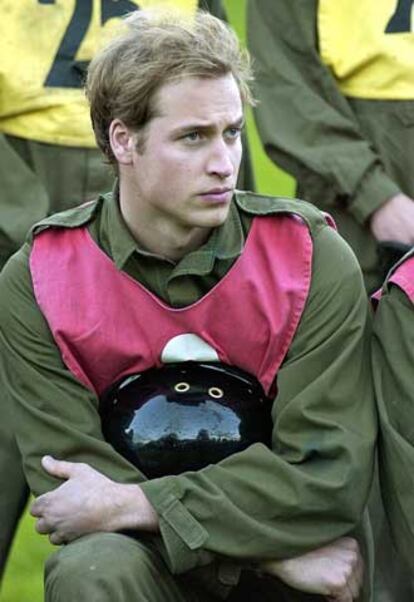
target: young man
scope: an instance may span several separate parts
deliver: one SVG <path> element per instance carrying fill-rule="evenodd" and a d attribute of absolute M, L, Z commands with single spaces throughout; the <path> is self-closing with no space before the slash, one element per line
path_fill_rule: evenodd
<path fill-rule="evenodd" d="M 0 179 L 2 183 L 0 194 L 0 270 L 11 255 L 19 249 L 31 227 L 46 217 L 92 199 L 112 188 L 114 179 L 113 170 L 105 163 L 101 151 L 97 147 L 90 121 L 89 108 L 83 89 L 86 66 L 112 28 L 116 28 L 122 16 L 143 5 L 137 0 L 73 0 L 67 2 L 22 0 L 9 5 L 0 25 L 0 35 L 8 51 L 0 55 L 0 70 L 2 81 L 2 99 L 0 107 Z M 28 496 L 28 490 L 21 468 L 21 460 L 8 422 L 5 418 L 0 424 L 0 513 L 3 519 L 0 524 L 0 578 L 3 571 L 15 527 Z M 198 5 L 221 19 L 226 20 L 226 13 L 221 0 L 146 0 L 145 7 L 178 6 L 188 14 L 194 14 Z M 254 180 L 249 154 L 245 147 L 242 164 L 237 185 L 244 190 L 254 190 Z"/>
<path fill-rule="evenodd" d="M 414 326 L 413 313 L 414 291 L 414 258 L 412 250 L 390 273 L 382 289 L 374 323 L 373 358 L 374 382 L 379 411 L 381 434 L 379 441 L 379 461 L 382 493 L 385 508 L 396 547 L 405 559 L 413 575 L 414 567 L 413 557 L 414 543 L 414 513 L 413 496 L 414 488 L 413 473 L 414 457 L 412 420 L 413 406 L 412 368 L 414 360 Z"/>
<path fill-rule="evenodd" d="M 362 560 L 351 532 L 367 558 L 361 518 L 371 480 L 375 427 L 367 346 L 368 313 L 361 275 L 351 251 L 317 210 L 305 203 L 257 196 L 234 191 L 240 160 L 244 105 L 250 101 L 248 63 L 233 34 L 218 20 L 202 12 L 193 20 L 139 12 L 128 18 L 126 30 L 95 58 L 89 70 L 87 88 L 96 140 L 119 174 L 119 188 L 94 203 L 52 217 L 35 227 L 32 239 L 10 260 L 1 276 L 0 323 L 0 372 L 30 488 L 38 498 L 32 507 L 39 533 L 48 534 L 52 544 L 68 543 L 47 563 L 46 600 L 215 600 L 229 595 L 234 600 L 254 599 L 301 600 L 320 593 L 338 602 L 356 600 L 362 583 Z M 198 470 L 148 479 L 103 439 L 98 402 L 107 389 L 124 377 L 156 368 L 161 375 L 168 362 L 202 362 L 240 369 L 250 374 L 272 400 L 272 441 L 267 445 L 259 442 Z M 360 599 L 367 600 L 370 592 L 365 582 Z"/>

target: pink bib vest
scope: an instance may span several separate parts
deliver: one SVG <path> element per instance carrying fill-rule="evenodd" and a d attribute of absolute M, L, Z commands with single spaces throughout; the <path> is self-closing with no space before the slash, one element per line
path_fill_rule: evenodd
<path fill-rule="evenodd" d="M 414 257 L 410 257 L 400 265 L 392 275 L 388 281 L 398 285 L 405 293 L 414 304 Z"/>
<path fill-rule="evenodd" d="M 396 270 L 392 273 L 387 282 L 395 284 L 401 288 L 413 304 L 414 302 L 414 255 L 406 259 L 402 264 L 398 266 Z M 372 296 L 375 308 L 375 302 L 381 298 L 382 294 L 382 290 L 381 289 Z"/>
<path fill-rule="evenodd" d="M 253 375 L 259 380 L 267 394 L 275 392 L 277 373 L 295 334 L 309 291 L 311 276 L 312 244 L 309 229 L 300 218 L 291 213 L 254 218 L 243 252 L 222 280 L 197 302 L 180 309 L 170 307 L 125 273 L 118 270 L 110 258 L 99 248 L 85 227 L 45 229 L 35 236 L 30 261 L 30 266 L 36 300 L 46 320 L 67 367 L 79 381 L 98 395 L 123 376 L 163 365 L 163 352 L 171 342 L 186 335 L 194 335 L 217 354 L 217 360 L 240 368 Z"/>

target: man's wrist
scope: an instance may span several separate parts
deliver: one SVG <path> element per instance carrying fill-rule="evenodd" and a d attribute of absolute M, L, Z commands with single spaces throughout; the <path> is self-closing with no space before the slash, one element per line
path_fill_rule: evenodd
<path fill-rule="evenodd" d="M 139 485 L 129 485 L 119 484 L 114 492 L 113 502 L 114 510 L 112 514 L 112 520 L 114 524 L 111 525 L 111 530 L 118 531 L 128 529 L 155 532 L 159 531 L 159 526 L 158 515 Z"/>

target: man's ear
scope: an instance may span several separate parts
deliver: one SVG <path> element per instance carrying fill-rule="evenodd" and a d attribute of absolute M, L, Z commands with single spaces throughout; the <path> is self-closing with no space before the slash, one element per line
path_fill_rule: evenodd
<path fill-rule="evenodd" d="M 124 165 L 128 165 L 132 163 L 133 150 L 135 146 L 135 134 L 119 119 L 114 119 L 109 126 L 109 139 L 112 151 L 118 163 Z"/>

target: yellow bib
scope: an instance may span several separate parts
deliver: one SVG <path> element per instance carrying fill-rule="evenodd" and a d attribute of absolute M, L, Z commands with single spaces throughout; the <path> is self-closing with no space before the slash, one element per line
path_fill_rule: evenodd
<path fill-rule="evenodd" d="M 346 96 L 373 99 L 414 99 L 414 3 L 409 0 L 319 0 L 318 21 L 319 48 L 322 60 L 331 70 L 336 79 L 341 90 Z"/>
<path fill-rule="evenodd" d="M 0 55 L 0 131 L 16 136 L 54 144 L 95 148 L 94 136 L 90 123 L 89 110 L 82 86 L 82 80 L 87 64 L 92 58 L 104 37 L 121 16 L 139 7 L 172 6 L 194 13 L 197 7 L 197 0 L 2 0 L 2 17 L 0 23 L 0 38 L 2 42 L 2 51 Z"/>

